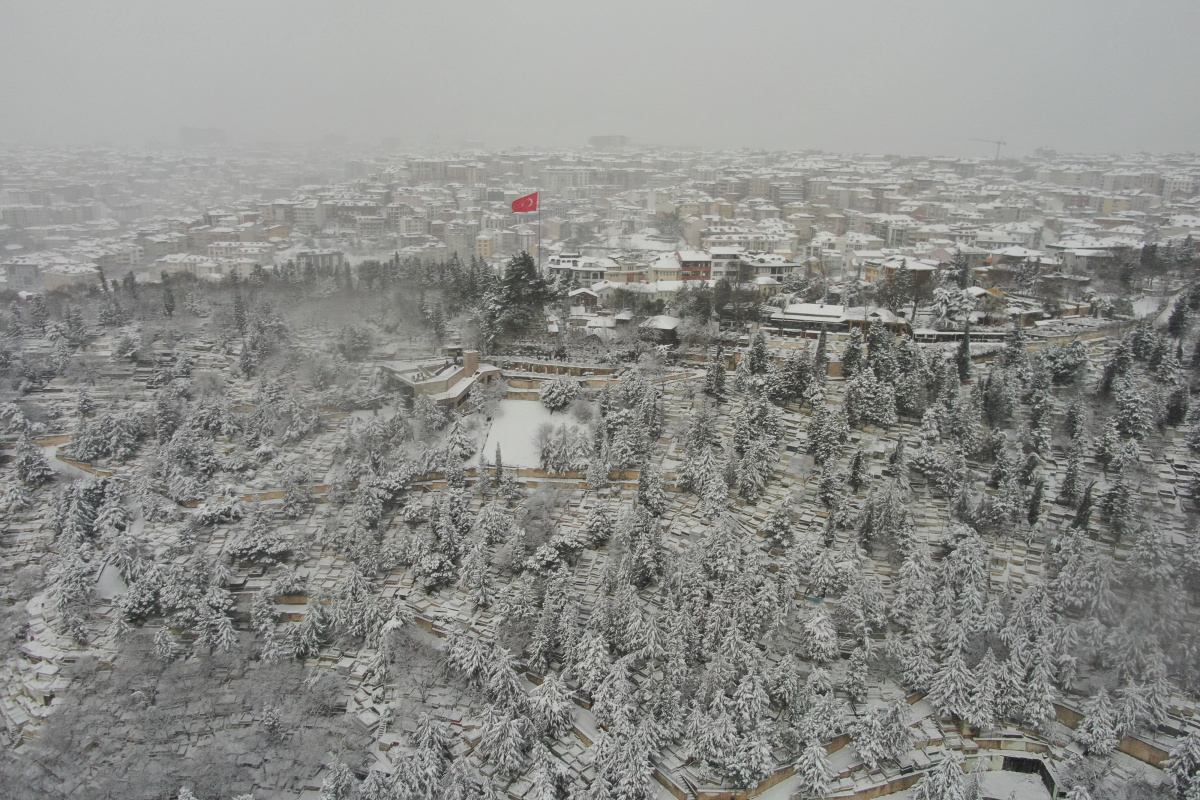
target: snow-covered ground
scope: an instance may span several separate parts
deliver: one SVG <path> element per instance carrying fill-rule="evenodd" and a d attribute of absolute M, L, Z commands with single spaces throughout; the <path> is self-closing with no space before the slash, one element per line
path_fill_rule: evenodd
<path fill-rule="evenodd" d="M 552 414 L 539 402 L 523 400 L 502 400 L 494 416 L 483 451 L 489 460 L 494 460 L 496 444 L 500 444 L 504 465 L 534 468 L 539 466 L 538 451 L 533 441 L 540 426 L 547 423 L 556 427 L 565 423 L 573 427 L 579 427 L 570 416 L 562 413 Z"/>
<path fill-rule="evenodd" d="M 1145 297 L 1145 296 L 1132 301 L 1132 304 L 1135 316 L 1139 318 L 1157 314 L 1164 302 L 1164 297 Z"/>
<path fill-rule="evenodd" d="M 985 773 L 983 780 L 983 790 L 982 795 L 985 800 L 1051 800 L 1051 795 L 1037 775 L 998 770 Z M 909 800 L 915 792 L 915 787 L 904 791 L 888 795 L 891 800 Z M 765 793 L 759 797 L 767 797 Z"/>

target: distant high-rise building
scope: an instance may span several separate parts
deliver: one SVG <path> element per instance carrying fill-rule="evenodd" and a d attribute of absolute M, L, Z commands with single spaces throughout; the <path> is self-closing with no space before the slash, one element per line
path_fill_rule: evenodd
<path fill-rule="evenodd" d="M 601 149 L 608 149 L 625 147 L 629 145 L 630 141 L 628 137 L 623 135 L 602 135 L 589 137 L 589 146 Z"/>
<path fill-rule="evenodd" d="M 186 127 L 181 129 L 180 134 L 181 144 L 185 147 L 196 147 L 226 144 L 226 134 L 223 129 L 215 128 L 196 128 Z"/>

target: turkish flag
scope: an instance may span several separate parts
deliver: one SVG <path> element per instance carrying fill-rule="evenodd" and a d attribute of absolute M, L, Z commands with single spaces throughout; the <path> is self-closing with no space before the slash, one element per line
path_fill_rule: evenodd
<path fill-rule="evenodd" d="M 514 201 L 511 207 L 513 212 L 518 213 L 538 211 L 538 191 L 531 194 L 520 198 Z"/>

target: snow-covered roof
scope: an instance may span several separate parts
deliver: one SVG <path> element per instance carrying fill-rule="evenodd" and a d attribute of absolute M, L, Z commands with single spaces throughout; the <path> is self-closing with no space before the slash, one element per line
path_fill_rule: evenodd
<path fill-rule="evenodd" d="M 641 327 L 666 331 L 674 331 L 679 325 L 681 320 L 675 317 L 664 315 L 656 315 L 648 319 L 642 323 Z"/>
<path fill-rule="evenodd" d="M 830 321 L 835 321 L 841 317 L 845 310 L 845 306 L 811 303 L 789 304 L 783 311 L 790 316 L 802 316 L 828 319 Z"/>

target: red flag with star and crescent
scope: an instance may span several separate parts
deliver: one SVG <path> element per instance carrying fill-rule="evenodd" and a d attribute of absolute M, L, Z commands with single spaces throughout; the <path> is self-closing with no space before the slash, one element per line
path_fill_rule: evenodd
<path fill-rule="evenodd" d="M 534 212 L 538 210 L 538 191 L 526 196 L 519 198 L 513 202 L 511 208 L 514 213 Z"/>

